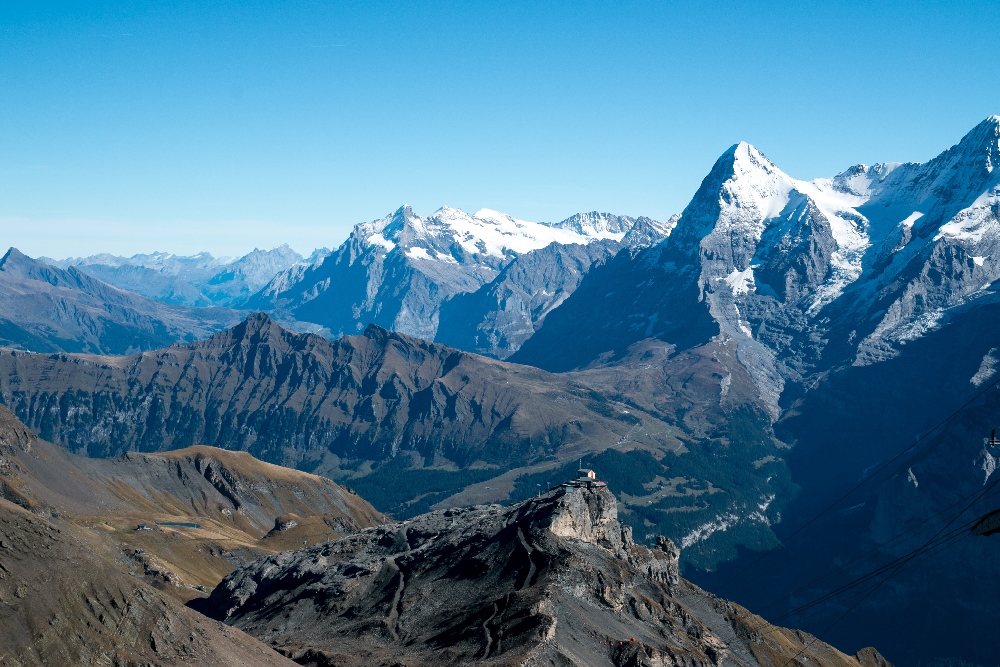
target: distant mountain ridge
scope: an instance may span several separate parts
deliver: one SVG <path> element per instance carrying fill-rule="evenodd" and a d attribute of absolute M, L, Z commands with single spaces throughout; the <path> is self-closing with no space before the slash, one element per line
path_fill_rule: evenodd
<path fill-rule="evenodd" d="M 624 248 L 632 249 L 659 242 L 669 234 L 673 223 L 594 212 L 575 215 L 555 224 L 527 222 L 486 208 L 472 215 L 447 206 L 424 218 L 405 205 L 385 218 L 357 225 L 347 240 L 321 264 L 279 276 L 246 303 L 247 307 L 271 312 L 281 319 L 317 323 L 331 337 L 360 332 L 370 323 L 427 340 L 441 340 L 502 359 L 516 350 L 552 308 L 576 288 L 580 275 Z M 443 315 L 446 301 L 453 298 L 463 301 Z M 513 271 L 503 271 L 515 262 L 523 263 L 512 283 Z M 547 259 L 531 260 L 536 253 L 546 253 Z M 484 289 L 482 297 L 464 298 Z"/>
<path fill-rule="evenodd" d="M 124 354 L 163 347 L 178 341 L 191 341 L 206 337 L 239 321 L 242 313 L 224 308 L 188 308 L 170 305 L 106 284 L 73 267 L 62 269 L 33 260 L 12 247 L 0 260 L 0 344 L 42 352 L 79 352 L 99 354 Z"/>
<path fill-rule="evenodd" d="M 196 307 L 217 306 L 236 307 L 267 284 L 278 274 L 299 266 L 317 264 L 330 253 L 325 247 L 316 250 L 305 259 L 286 244 L 270 250 L 255 249 L 250 253 L 235 260 L 214 257 L 206 252 L 191 256 L 182 256 L 161 252 L 123 257 L 105 253 L 91 256 L 59 260 L 40 258 L 43 263 L 65 269 L 73 267 L 105 282 L 170 304 Z"/>

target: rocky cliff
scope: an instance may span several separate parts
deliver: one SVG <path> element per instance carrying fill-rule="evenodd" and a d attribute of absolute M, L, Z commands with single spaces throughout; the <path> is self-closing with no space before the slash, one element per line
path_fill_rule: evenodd
<path fill-rule="evenodd" d="M 271 645 L 302 665 L 672 665 L 696 667 L 777 665 L 796 660 L 829 667 L 880 667 L 888 664 L 871 648 L 850 657 L 807 635 L 773 627 L 739 607 L 704 593 L 678 576 L 678 549 L 662 537 L 653 549 L 634 543 L 630 529 L 619 522 L 615 498 L 606 488 L 560 488 L 507 508 L 494 505 L 434 512 L 400 524 L 383 526 L 334 542 L 266 558 L 230 574 L 209 598 L 220 618 Z"/>

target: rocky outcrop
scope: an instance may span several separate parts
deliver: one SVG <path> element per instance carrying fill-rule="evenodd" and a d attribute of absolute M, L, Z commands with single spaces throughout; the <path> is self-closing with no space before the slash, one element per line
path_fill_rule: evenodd
<path fill-rule="evenodd" d="M 633 542 L 630 531 L 618 522 L 616 500 L 606 488 L 558 488 L 539 497 L 507 508 L 494 505 L 434 512 L 403 523 L 379 527 L 333 542 L 262 559 L 229 575 L 209 598 L 220 618 L 258 638 L 304 665 L 549 665 L 678 665 L 710 667 L 726 664 L 773 665 L 801 654 L 827 667 L 855 667 L 871 664 L 845 655 L 824 644 L 769 625 L 736 606 L 710 596 L 678 577 L 678 550 L 664 538 L 653 549 Z M 865 659 L 878 653 L 869 649 Z"/>

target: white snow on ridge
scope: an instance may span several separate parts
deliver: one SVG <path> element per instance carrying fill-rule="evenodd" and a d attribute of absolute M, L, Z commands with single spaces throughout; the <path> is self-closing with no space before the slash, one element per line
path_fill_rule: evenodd
<path fill-rule="evenodd" d="M 935 242 L 945 236 L 959 240 L 970 242 L 976 244 L 981 242 L 986 236 L 995 237 L 1000 236 L 1000 225 L 991 210 L 994 205 L 1000 203 L 1000 188 L 981 196 L 970 206 L 962 210 L 949 222 L 941 226 L 934 238 Z"/>
<path fill-rule="evenodd" d="M 582 232 L 555 224 L 524 221 L 494 210 L 482 209 L 471 215 L 461 210 L 445 206 L 428 217 L 417 216 L 407 208 L 383 219 L 357 225 L 354 232 L 370 245 L 378 245 L 391 252 L 400 243 L 409 246 L 405 253 L 412 259 L 456 262 L 447 252 L 428 252 L 426 248 L 409 245 L 415 240 L 427 240 L 429 245 L 443 248 L 457 242 L 467 253 L 502 257 L 521 254 L 540 249 L 553 243 L 586 245 L 594 241 L 610 239 L 621 242 L 626 232 L 608 229 L 603 216 L 586 217 L 588 224 L 582 225 Z M 401 215 L 404 224 L 398 224 Z"/>
<path fill-rule="evenodd" d="M 808 312 L 814 313 L 838 296 L 846 286 L 861 277 L 861 258 L 870 245 L 866 219 L 856 209 L 867 201 L 872 170 L 859 170 L 856 186 L 867 194 L 858 194 L 831 178 L 802 181 L 788 176 L 750 144 L 740 143 L 735 150 L 733 175 L 724 185 L 724 195 L 720 203 L 722 211 L 715 231 L 737 232 L 759 241 L 765 229 L 783 213 L 796 192 L 807 197 L 829 222 L 837 248 L 831 259 L 833 274 L 817 292 Z M 737 271 L 726 277 L 735 294 L 745 294 L 751 289 Z M 883 178 L 892 168 L 878 169 L 879 178 Z"/>
<path fill-rule="evenodd" d="M 911 228 L 916 221 L 920 218 L 924 216 L 924 213 L 917 211 L 915 211 L 901 221 L 900 225 L 905 228 Z"/>

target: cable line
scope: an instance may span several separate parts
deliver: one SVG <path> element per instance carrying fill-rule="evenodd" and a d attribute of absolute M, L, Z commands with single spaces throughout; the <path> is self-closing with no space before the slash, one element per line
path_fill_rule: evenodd
<path fill-rule="evenodd" d="M 907 454 L 921 442 L 970 405 L 1000 383 L 1000 376 L 984 389 L 971 398 L 928 431 L 918 437 L 916 441 L 901 451 L 879 468 L 871 475 L 863 479 L 828 506 L 790 534 L 783 540 L 779 540 L 778 544 L 763 553 L 757 558 L 713 589 L 711 593 L 717 595 L 719 591 L 779 548 L 784 546 L 794 538 L 858 489 L 876 477 L 892 464 Z"/>
<path fill-rule="evenodd" d="M 905 531 L 876 546 L 853 559 L 841 565 L 828 573 L 817 578 L 791 591 L 786 595 L 791 595 L 810 588 L 823 581 L 832 577 L 839 572 L 864 559 L 868 556 L 893 544 L 908 534 L 915 531 L 924 524 L 941 515 L 978 493 L 978 489 L 976 492 L 963 496 L 947 507 L 929 516 Z M 757 609 L 762 610 L 767 609 L 784 601 L 785 595 Z M 995 484 L 996 480 L 991 485 Z"/>
<path fill-rule="evenodd" d="M 999 476 L 995 481 L 985 488 L 967 505 L 921 547 L 913 552 L 907 557 L 901 558 L 902 562 L 892 571 L 877 583 L 849 608 L 807 644 L 794 656 L 781 667 L 788 667 L 817 641 L 846 617 L 890 579 L 904 569 L 907 563 L 925 550 L 940 537 L 942 533 L 946 530 L 960 517 L 977 503 L 989 489 L 996 485 L 1000 478 Z M 952 531 L 948 534 L 955 534 L 957 531 Z M 917 562 L 923 562 L 924 558 Z"/>

